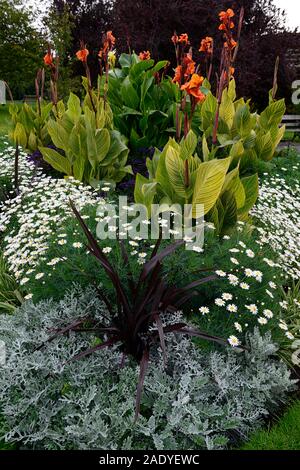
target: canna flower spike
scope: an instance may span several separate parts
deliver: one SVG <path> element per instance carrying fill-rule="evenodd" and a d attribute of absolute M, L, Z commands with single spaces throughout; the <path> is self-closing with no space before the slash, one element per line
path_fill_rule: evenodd
<path fill-rule="evenodd" d="M 51 53 L 50 48 L 47 53 L 44 57 L 44 64 L 51 67 L 52 65 L 53 67 L 53 55 Z"/>
<path fill-rule="evenodd" d="M 219 26 L 219 30 L 224 31 L 228 30 L 229 29 L 233 29 L 235 25 L 234 24 L 232 20 L 231 20 L 235 15 L 234 11 L 232 9 L 228 9 L 225 13 L 225 11 L 221 11 L 219 14 L 220 22 L 221 20 L 221 25 Z"/>
<path fill-rule="evenodd" d="M 150 60 L 151 59 L 151 55 L 150 51 L 142 51 L 144 52 L 140 52 L 139 57 L 142 61 L 146 60 Z"/>
<path fill-rule="evenodd" d="M 185 84 L 181 86 L 181 91 L 185 90 L 188 94 L 194 98 L 197 103 L 202 102 L 205 100 L 205 95 L 201 92 L 200 87 L 202 86 L 204 79 L 205 78 L 197 74 L 193 74 L 190 81 Z"/>
<path fill-rule="evenodd" d="M 81 48 L 76 54 L 77 59 L 84 63 L 87 63 L 87 58 L 89 54 L 89 50 L 82 44 L 81 43 Z"/>
<path fill-rule="evenodd" d="M 213 38 L 211 37 L 207 37 L 203 39 L 202 39 L 199 50 L 199 52 L 204 52 L 207 56 L 212 55 L 213 51 Z"/>
<path fill-rule="evenodd" d="M 171 40 L 175 46 L 179 44 L 185 46 L 190 44 L 188 34 L 184 33 L 179 36 L 175 33 L 174 34 L 171 39 Z"/>

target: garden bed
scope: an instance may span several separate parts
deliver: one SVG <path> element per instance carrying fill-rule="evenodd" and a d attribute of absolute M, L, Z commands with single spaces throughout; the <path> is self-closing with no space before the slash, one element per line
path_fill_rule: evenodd
<path fill-rule="evenodd" d="M 234 12 L 230 9 L 219 14 L 223 45 L 220 72 L 216 85 L 211 76 L 214 39 L 207 37 L 201 41 L 199 64 L 194 61 L 188 34 L 175 34 L 171 39 L 175 48 L 177 65 L 172 78 L 168 74 L 169 61 L 154 62 L 149 51 L 116 56 L 113 32 L 106 32 L 98 58 L 101 66 L 97 86 L 93 86 L 89 65 L 89 51 L 83 43 L 76 55 L 85 72 L 81 98 L 72 92 L 58 100 L 58 60 L 49 47 L 43 61 L 50 71 L 51 102 L 43 100 L 44 74 L 39 70 L 36 80 L 37 106 L 9 106 L 11 133 L 0 139 L 0 349 L 1 356 L 0 403 L 0 445 L 39 450 L 197 450 L 232 449 L 243 445 L 251 435 L 283 411 L 300 388 L 294 369 L 299 365 L 300 325 L 300 157 L 294 149 L 276 151 L 286 129 L 280 124 L 285 111 L 285 101 L 276 98 L 277 84 L 276 68 L 268 106 L 259 115 L 244 98 L 239 98 L 233 73 L 245 10 L 240 10 L 239 26 L 234 33 Z M 206 64 L 206 79 L 198 72 Z M 257 433 L 249 444 L 260 441 Z"/>

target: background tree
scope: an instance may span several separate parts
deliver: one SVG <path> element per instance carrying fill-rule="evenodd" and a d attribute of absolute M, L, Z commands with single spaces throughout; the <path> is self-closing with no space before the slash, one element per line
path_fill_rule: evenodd
<path fill-rule="evenodd" d="M 52 4 L 43 18 L 43 24 L 47 31 L 50 46 L 54 49 L 55 53 L 59 56 L 59 71 L 58 92 L 59 98 L 68 95 L 70 88 L 74 91 L 80 91 L 80 75 L 76 76 L 73 69 L 74 68 L 75 60 L 72 50 L 73 40 L 74 17 L 71 12 L 69 7 L 67 4 L 63 4 L 59 10 Z"/>
<path fill-rule="evenodd" d="M 113 24 L 112 9 L 113 2 L 102 0 L 52 0 L 51 14 L 57 18 L 56 22 L 59 23 L 61 18 L 68 16 L 71 23 L 71 36 L 64 53 L 69 54 L 72 64 L 73 75 L 78 76 L 83 74 L 82 64 L 73 59 L 80 46 L 80 40 L 86 43 L 90 52 L 89 63 L 93 80 L 97 76 L 99 65 L 97 57 L 103 34 L 107 29 L 111 29 L 111 24 Z"/>
<path fill-rule="evenodd" d="M 272 86 L 274 65 L 278 54 L 280 58 L 279 79 L 279 95 L 284 96 L 289 100 L 291 95 L 290 89 L 293 78 L 293 71 L 286 59 L 286 52 L 289 47 L 300 47 L 300 39 L 299 34 L 292 34 L 286 30 L 285 19 L 285 14 L 275 6 L 273 0 L 163 0 L 115 0 L 113 17 L 114 21 L 114 29 L 119 40 L 118 47 L 122 50 L 126 50 L 128 42 L 137 51 L 149 49 L 155 58 L 168 57 L 174 57 L 174 51 L 170 38 L 175 29 L 178 33 L 187 32 L 190 37 L 196 53 L 201 39 L 206 36 L 212 36 L 216 40 L 215 69 L 217 71 L 219 54 L 222 41 L 222 35 L 218 30 L 218 14 L 222 9 L 233 8 L 237 15 L 243 5 L 245 9 L 245 17 L 236 69 L 236 76 L 239 94 L 251 98 L 260 107 L 266 106 L 268 98 L 268 91 Z"/>
<path fill-rule="evenodd" d="M 43 52 L 45 46 L 45 42 L 42 36 L 32 25 L 32 20 L 29 12 L 24 9 L 18 9 L 19 1 L 1 0 L 0 7 L 0 79 L 5 80 L 9 85 L 15 99 L 22 99 L 25 94 L 35 94 L 34 81 L 37 70 L 42 64 Z"/>
<path fill-rule="evenodd" d="M 169 73 L 173 74 L 172 68 L 175 64 L 174 47 L 170 40 L 175 29 L 178 33 L 187 32 L 194 47 L 194 53 L 197 58 L 200 41 L 204 36 L 212 36 L 216 40 L 215 63 L 215 71 L 218 70 L 219 51 L 222 45 L 222 35 L 218 28 L 219 23 L 218 16 L 219 11 L 232 7 L 238 16 L 241 6 L 245 6 L 245 19 L 238 56 L 235 75 L 238 83 L 238 93 L 246 97 L 251 97 L 257 107 L 261 108 L 266 105 L 268 98 L 268 91 L 272 87 L 274 66 L 278 54 L 280 59 L 278 95 L 284 97 L 289 101 L 291 94 L 291 83 L 294 78 L 293 70 L 286 56 L 286 49 L 300 47 L 300 35 L 287 31 L 284 14 L 275 6 L 273 0 L 110 0 L 51 0 L 58 15 L 62 14 L 67 4 L 74 21 L 70 51 L 70 57 L 74 55 L 79 46 L 80 39 L 86 42 L 91 53 L 90 62 L 93 77 L 97 75 L 98 67 L 97 54 L 103 33 L 111 28 L 117 38 L 116 46 L 119 53 L 129 49 L 137 51 L 149 50 L 155 59 L 172 59 Z M 75 63 L 73 69 L 75 75 L 82 73 L 81 64 Z"/>

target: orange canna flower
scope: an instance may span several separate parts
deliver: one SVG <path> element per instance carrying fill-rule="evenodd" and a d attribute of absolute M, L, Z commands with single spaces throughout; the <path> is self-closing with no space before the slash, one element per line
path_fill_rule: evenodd
<path fill-rule="evenodd" d="M 178 83 L 180 84 L 182 76 L 182 66 L 180 65 L 176 67 L 175 71 L 175 75 L 172 81 L 174 83 Z"/>
<path fill-rule="evenodd" d="M 232 9 L 228 9 L 225 13 L 225 11 L 221 11 L 219 14 L 220 21 L 223 23 L 219 26 L 219 30 L 233 29 L 234 27 L 234 23 L 230 19 L 236 15 Z"/>
<path fill-rule="evenodd" d="M 110 43 L 110 47 L 114 46 L 116 41 L 116 38 L 113 36 L 112 31 L 108 31 L 106 34 L 106 38 L 109 43 Z"/>
<path fill-rule="evenodd" d="M 178 42 L 182 44 L 187 45 L 189 44 L 189 39 L 188 34 L 184 33 L 185 34 L 181 34 L 179 37 Z"/>
<path fill-rule="evenodd" d="M 88 49 L 84 48 L 83 48 L 79 50 L 76 54 L 77 59 L 84 63 L 88 62 L 87 61 L 87 58 L 89 54 L 89 53 Z"/>
<path fill-rule="evenodd" d="M 232 9 L 228 9 L 225 13 L 225 11 L 221 11 L 219 14 L 219 16 L 221 21 L 227 21 L 231 18 L 235 16 L 235 14 L 233 10 Z"/>
<path fill-rule="evenodd" d="M 48 52 L 44 57 L 44 61 L 45 65 L 52 66 L 53 64 L 53 57 L 51 53 L 52 52 Z"/>
<path fill-rule="evenodd" d="M 184 73 L 185 77 L 186 78 L 190 77 L 188 76 L 194 74 L 195 70 L 195 63 L 192 59 L 192 55 L 190 54 L 186 54 L 183 60 L 183 63 L 185 71 Z"/>
<path fill-rule="evenodd" d="M 181 86 L 181 90 L 186 90 L 187 93 L 195 98 L 197 102 L 203 102 L 205 99 L 205 95 L 201 92 L 200 88 L 205 78 L 197 74 L 193 74 L 190 81 L 184 85 Z"/>
<path fill-rule="evenodd" d="M 175 32 L 174 34 L 171 39 L 171 40 L 174 44 L 175 46 L 178 42 L 178 38 L 179 39 L 177 34 Z"/>
<path fill-rule="evenodd" d="M 105 54 L 112 50 L 112 49 L 115 44 L 116 40 L 112 33 L 112 31 L 108 31 L 107 33 L 103 35 L 103 53 Z"/>
<path fill-rule="evenodd" d="M 151 56 L 150 51 L 142 51 L 144 52 L 140 52 L 139 57 L 142 61 L 145 60 L 150 60 L 151 58 Z"/>
<path fill-rule="evenodd" d="M 201 44 L 199 50 L 199 52 L 203 52 L 207 54 L 207 55 L 211 55 L 213 52 L 213 38 L 211 37 L 207 37 L 203 39 L 202 38 Z"/>
<path fill-rule="evenodd" d="M 237 46 L 237 42 L 233 39 L 232 38 L 228 39 L 224 44 L 224 47 L 229 48 L 231 50 L 232 50 Z"/>

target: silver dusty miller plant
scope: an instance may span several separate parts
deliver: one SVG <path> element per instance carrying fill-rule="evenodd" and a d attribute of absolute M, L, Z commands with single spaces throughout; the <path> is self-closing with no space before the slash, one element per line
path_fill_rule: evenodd
<path fill-rule="evenodd" d="M 77 289 L 66 296 L 62 302 L 43 301 L 36 305 L 28 301 L 14 316 L 0 316 L 0 338 L 7 344 L 7 362 L 1 368 L 0 391 L 0 408 L 6 423 L 5 439 L 9 442 L 18 442 L 22 448 L 55 449 L 221 449 L 228 447 L 234 441 L 245 436 L 260 425 L 262 418 L 275 408 L 294 387 L 287 365 L 275 358 L 276 349 L 269 334 L 261 338 L 257 329 L 247 340 L 252 352 L 239 353 L 229 347 L 221 353 L 202 351 L 194 345 L 189 338 L 167 335 L 167 365 L 165 369 L 160 353 L 152 357 L 145 381 L 139 420 L 134 424 L 136 384 L 139 372 L 137 364 L 128 362 L 120 368 L 121 354 L 118 349 L 104 350 L 75 362 L 67 362 L 72 357 L 95 343 L 97 339 L 84 333 L 59 336 L 40 349 L 36 348 L 49 338 L 49 332 L 61 326 L 62 319 L 66 322 L 86 315 L 91 309 L 99 319 L 109 315 L 102 303 L 96 299 L 92 290 L 83 292 Z"/>

